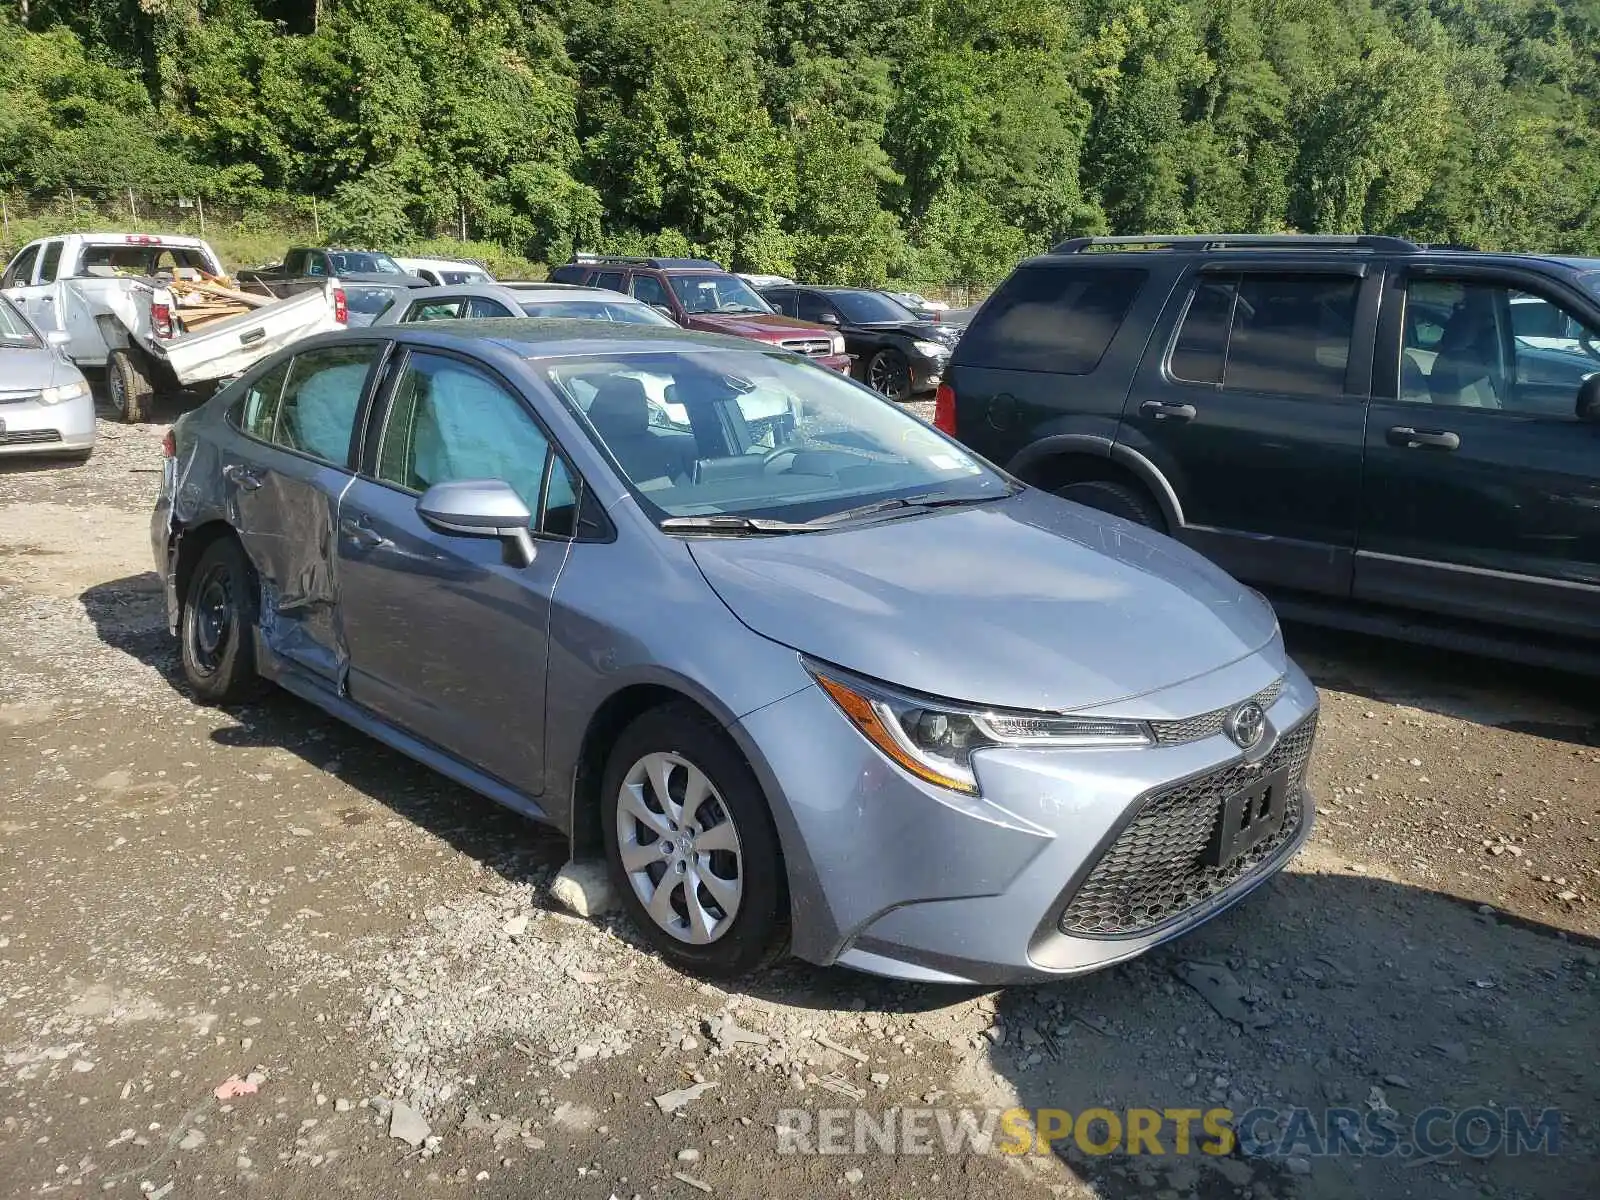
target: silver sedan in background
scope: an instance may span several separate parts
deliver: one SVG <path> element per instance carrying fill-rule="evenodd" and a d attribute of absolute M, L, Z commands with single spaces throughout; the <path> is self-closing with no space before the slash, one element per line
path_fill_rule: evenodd
<path fill-rule="evenodd" d="M 640 300 L 611 290 L 556 283 L 493 282 L 442 286 L 412 290 L 399 297 L 372 322 L 382 325 L 461 319 L 513 317 L 586 319 L 628 324 L 676 327 L 676 323 L 660 310 Z"/>
<path fill-rule="evenodd" d="M 498 802 L 568 833 L 576 856 L 603 853 L 633 921 L 663 957 L 693 972 L 742 973 L 782 953 L 911 980 L 996 982 L 1058 978 L 1125 960 L 1210 918 L 1284 866 L 1312 828 L 1306 769 L 1316 725 L 1317 692 L 1286 654 L 1273 612 L 1261 598 L 1176 541 L 1022 485 L 864 387 L 810 361 L 738 339 L 651 326 L 577 320 L 457 320 L 372 327 L 310 338 L 268 359 L 176 424 L 151 533 L 186 679 L 204 701 L 238 702 L 268 680 Z M 646 380 L 664 380 L 672 409 L 652 408 Z"/>
<path fill-rule="evenodd" d="M 0 295 L 0 456 L 33 454 L 85 460 L 92 454 L 96 433 L 94 403 L 88 381 L 62 350 L 67 334 L 46 335 L 33 326 L 11 300 Z"/>

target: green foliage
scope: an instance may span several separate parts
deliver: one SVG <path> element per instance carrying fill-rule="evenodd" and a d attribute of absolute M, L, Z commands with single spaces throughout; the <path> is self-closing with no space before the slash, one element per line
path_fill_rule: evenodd
<path fill-rule="evenodd" d="M 524 277 L 581 249 L 715 257 L 733 267 L 843 283 L 985 284 L 1060 238 L 1081 233 L 1281 230 L 1400 232 L 1423 240 L 1600 254 L 1600 3 L 1595 0 L 577 0 L 353 0 L 292 6 L 266 0 L 34 0 L 27 29 L 0 15 L 0 192 L 34 198 L 11 231 L 139 221 L 126 196 L 198 197 L 235 215 L 212 232 L 239 261 L 260 261 L 309 236 L 468 255 Z M 193 212 L 172 207 L 168 222 L 193 223 Z"/>

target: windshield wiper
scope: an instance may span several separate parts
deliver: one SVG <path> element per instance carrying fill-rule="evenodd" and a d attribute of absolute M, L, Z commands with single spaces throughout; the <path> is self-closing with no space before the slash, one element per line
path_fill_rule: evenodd
<path fill-rule="evenodd" d="M 890 498 L 820 517 L 806 523 L 808 527 L 815 528 L 847 523 L 882 513 L 904 509 L 903 516 L 940 508 L 978 504 L 1004 498 L 1016 493 L 1009 491 L 998 496 L 944 496 L 936 493 Z"/>
<path fill-rule="evenodd" d="M 732 536 L 758 536 L 811 531 L 812 526 L 773 519 L 750 517 L 737 514 L 717 514 L 713 515 L 672 517 L 663 519 L 658 526 L 665 533 L 702 533 Z"/>

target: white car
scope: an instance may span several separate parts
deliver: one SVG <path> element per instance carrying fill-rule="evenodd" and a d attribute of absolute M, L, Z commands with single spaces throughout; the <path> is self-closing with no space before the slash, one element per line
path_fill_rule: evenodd
<path fill-rule="evenodd" d="M 93 451 L 96 433 L 94 402 L 83 373 L 64 356 L 65 333 L 44 334 L 32 325 L 13 302 L 0 295 L 0 456 L 35 454 L 87 459 Z"/>
<path fill-rule="evenodd" d="M 472 261 L 435 258 L 396 257 L 394 261 L 405 271 L 426 280 L 431 286 L 490 283 L 494 282 L 494 277 L 483 265 Z"/>
<path fill-rule="evenodd" d="M 215 251 L 202 239 L 180 235 L 83 233 L 42 238 L 23 247 L 0 275 L 0 290 L 44 334 L 61 333 L 68 357 L 80 367 L 106 368 L 110 401 L 126 422 L 142 420 L 147 402 L 158 387 L 199 387 L 232 377 L 280 348 L 310 334 L 340 328 L 345 322 L 344 298 L 338 279 L 283 280 L 268 295 L 254 296 L 217 285 L 224 272 Z"/>

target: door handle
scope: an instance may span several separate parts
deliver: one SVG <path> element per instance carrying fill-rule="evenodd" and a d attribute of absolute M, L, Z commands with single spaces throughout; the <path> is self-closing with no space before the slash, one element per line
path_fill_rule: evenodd
<path fill-rule="evenodd" d="M 1140 405 L 1140 412 L 1157 420 L 1173 419 L 1179 421 L 1189 421 L 1198 416 L 1196 406 L 1187 403 L 1174 404 L 1157 401 L 1147 401 Z"/>
<path fill-rule="evenodd" d="M 240 464 L 232 464 L 224 469 L 223 476 L 243 490 L 252 491 L 261 487 L 264 481 L 260 475 L 248 468 Z"/>
<path fill-rule="evenodd" d="M 1387 433 L 1387 441 L 1392 445 L 1409 449 L 1432 448 L 1447 451 L 1454 451 L 1460 448 L 1460 437 L 1456 432 L 1437 430 L 1419 430 L 1414 427 L 1391 427 Z"/>
<path fill-rule="evenodd" d="M 339 523 L 340 533 L 363 549 L 374 549 L 390 545 L 391 541 L 375 531 L 362 520 L 354 518 L 342 518 Z"/>

